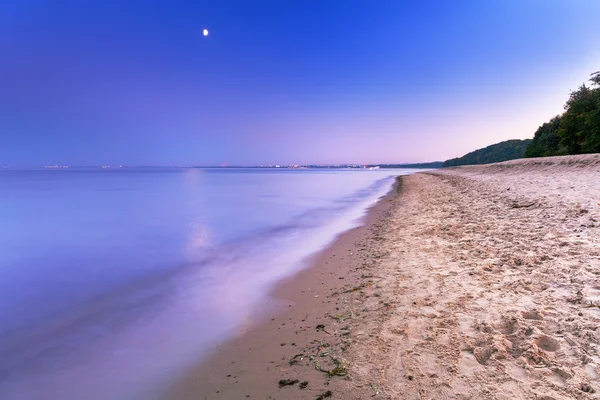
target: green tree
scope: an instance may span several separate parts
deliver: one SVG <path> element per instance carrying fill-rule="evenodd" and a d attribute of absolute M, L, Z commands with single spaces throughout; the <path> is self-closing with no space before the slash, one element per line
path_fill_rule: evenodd
<path fill-rule="evenodd" d="M 591 74 L 591 86 L 589 87 L 584 84 L 575 91 L 571 92 L 563 114 L 540 126 L 536 132 L 532 143 L 525 153 L 525 157 L 536 157 L 556 155 L 589 153 L 600 152 L 600 71 Z"/>
<path fill-rule="evenodd" d="M 593 91 L 593 98 L 589 113 L 587 112 L 585 124 L 589 132 L 583 141 L 582 146 L 583 151 L 587 153 L 590 152 L 600 152 L 600 71 L 593 73 L 591 79 L 592 85 L 596 87 Z"/>
<path fill-rule="evenodd" d="M 561 144 L 566 147 L 569 154 L 574 154 L 600 152 L 600 88 L 593 89 L 589 88 L 584 84 L 576 91 L 572 92 L 568 101 L 565 107 L 566 111 L 563 115 L 558 133 L 561 139 Z M 596 73 L 592 79 L 594 85 L 598 85 L 593 79 L 600 78 Z"/>
<path fill-rule="evenodd" d="M 491 145 L 485 148 L 479 149 L 469 153 L 461 157 L 448 160 L 444 162 L 444 167 L 458 166 L 463 165 L 483 164 L 499 162 L 515 159 L 523 157 L 526 150 L 532 141 L 531 139 L 521 140 L 510 140 Z"/>
<path fill-rule="evenodd" d="M 591 80 L 595 86 L 600 86 L 600 71 L 598 71 L 596 72 L 591 74 L 590 82 Z"/>
<path fill-rule="evenodd" d="M 553 119 L 539 127 L 534 136 L 534 139 L 525 152 L 525 157 L 543 157 L 561 154 L 560 143 L 560 137 L 557 135 L 561 120 L 560 116 L 553 117 Z M 564 149 L 561 153 L 565 153 Z"/>

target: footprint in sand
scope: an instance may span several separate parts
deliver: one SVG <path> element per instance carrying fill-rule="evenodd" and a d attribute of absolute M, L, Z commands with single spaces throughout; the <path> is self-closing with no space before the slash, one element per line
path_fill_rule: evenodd
<path fill-rule="evenodd" d="M 488 360 L 490 359 L 495 350 L 495 349 L 489 347 L 485 347 L 483 348 L 479 347 L 474 349 L 474 356 L 477 361 L 482 365 L 487 365 Z"/>
<path fill-rule="evenodd" d="M 526 311 L 522 312 L 522 315 L 524 319 L 533 320 L 542 320 L 544 319 L 542 315 L 537 311 L 533 310 L 535 311 Z"/>
<path fill-rule="evenodd" d="M 542 335 L 533 342 L 540 348 L 546 351 L 553 352 L 557 351 L 559 348 L 559 342 L 555 339 L 551 337 L 546 335 Z"/>

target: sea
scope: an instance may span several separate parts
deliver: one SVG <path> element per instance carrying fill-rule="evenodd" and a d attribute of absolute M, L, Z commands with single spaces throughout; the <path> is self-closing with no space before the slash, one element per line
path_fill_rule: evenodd
<path fill-rule="evenodd" d="M 181 375 L 213 352 L 216 346 L 255 322 L 270 300 L 269 293 L 277 282 L 307 267 L 309 256 L 328 246 L 340 233 L 359 225 L 368 208 L 391 189 L 395 176 L 410 174 L 416 170 L 215 168 L 156 169 L 0 170 L 0 400 L 159 399 Z"/>

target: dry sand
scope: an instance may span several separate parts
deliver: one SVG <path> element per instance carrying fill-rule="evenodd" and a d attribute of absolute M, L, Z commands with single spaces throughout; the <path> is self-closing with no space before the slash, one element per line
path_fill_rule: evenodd
<path fill-rule="evenodd" d="M 169 398 L 202 399 L 315 399 L 325 395 L 341 399 L 600 399 L 600 154 L 513 161 L 483 166 L 453 168 L 403 177 L 400 196 L 389 195 L 370 215 L 367 225 L 342 236 L 337 243 L 317 258 L 315 266 L 281 286 L 277 295 L 291 301 L 289 311 L 241 336 L 218 352 L 213 359 L 191 374 L 169 394 Z M 299 380 L 293 385 L 278 388 L 279 379 Z M 304 390 L 298 386 L 304 381 L 309 383 Z"/>

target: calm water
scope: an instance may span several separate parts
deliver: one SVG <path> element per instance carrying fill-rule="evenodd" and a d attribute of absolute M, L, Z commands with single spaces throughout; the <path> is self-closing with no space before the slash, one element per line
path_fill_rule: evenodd
<path fill-rule="evenodd" d="M 305 266 L 306 257 L 330 243 L 339 233 L 354 226 L 367 208 L 390 189 L 394 176 L 413 172 L 408 170 L 316 170 L 190 169 L 183 170 L 45 171 L 0 171 L 0 399 L 151 399 L 159 397 L 164 389 L 219 342 L 244 329 L 267 298 L 268 292 L 275 282 Z"/>

